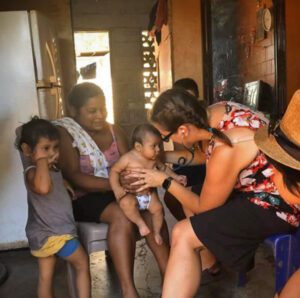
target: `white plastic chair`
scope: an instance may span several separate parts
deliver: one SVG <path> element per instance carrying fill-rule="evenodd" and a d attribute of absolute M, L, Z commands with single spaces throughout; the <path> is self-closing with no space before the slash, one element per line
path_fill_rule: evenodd
<path fill-rule="evenodd" d="M 102 251 L 107 250 L 107 244 L 106 240 L 107 238 L 108 224 L 102 223 L 78 222 L 77 223 L 77 227 L 79 239 L 81 243 L 85 249 L 88 254 L 89 255 L 94 252 Z M 78 298 L 78 295 L 76 285 L 76 275 L 75 271 L 73 267 L 70 263 L 67 263 L 68 286 L 71 298 Z"/>

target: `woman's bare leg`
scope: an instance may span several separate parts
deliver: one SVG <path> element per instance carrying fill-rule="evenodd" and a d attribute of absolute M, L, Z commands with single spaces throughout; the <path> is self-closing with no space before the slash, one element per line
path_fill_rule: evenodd
<path fill-rule="evenodd" d="M 137 298 L 138 294 L 134 284 L 133 275 L 136 240 L 136 229 L 133 223 L 128 220 L 117 203 L 114 202 L 109 204 L 102 213 L 100 219 L 103 222 L 109 223 L 108 237 L 107 241 L 112 260 L 119 279 L 123 298 Z"/>
<path fill-rule="evenodd" d="M 163 221 L 163 225 L 160 233 L 164 242 L 160 245 L 158 245 L 155 240 L 153 232 L 148 235 L 145 237 L 148 245 L 154 255 L 155 258 L 158 264 L 159 268 L 162 278 L 163 280 L 165 273 L 167 264 L 169 256 L 170 247 L 169 242 L 169 235 L 167 225 L 165 221 Z M 142 213 L 143 217 L 148 226 L 153 231 L 152 220 L 152 216 L 149 211 L 146 211 Z"/>
<path fill-rule="evenodd" d="M 200 284 L 201 274 L 201 261 L 199 255 L 199 251 L 203 246 L 195 234 L 190 222 L 188 218 L 176 224 L 172 232 L 172 241 L 170 257 L 167 267 L 163 289 L 162 298 L 179 298 L 194 297 Z"/>
<path fill-rule="evenodd" d="M 86 253 L 81 245 L 79 245 L 75 252 L 74 252 L 69 256 L 63 259 L 72 264 L 76 271 L 76 282 L 78 294 L 79 298 L 90 298 L 91 296 L 91 282 L 90 278 L 89 261 L 87 253 Z"/>
<path fill-rule="evenodd" d="M 279 298 L 300 298 L 300 269 L 298 269 L 291 277 L 288 281 L 284 288 L 279 296 Z"/>
<path fill-rule="evenodd" d="M 178 200 L 173 196 L 170 193 L 166 192 L 164 198 L 165 203 L 172 214 L 177 220 L 182 220 L 188 217 L 193 216 L 193 214 L 189 209 L 185 210 Z M 202 270 L 204 270 L 212 267 L 216 262 L 217 261 L 215 257 L 209 250 L 205 249 L 200 252 L 202 263 Z"/>
<path fill-rule="evenodd" d="M 48 256 L 50 257 L 38 258 L 39 273 L 38 286 L 37 293 L 39 298 L 52 298 L 54 297 L 53 292 L 53 278 L 55 269 L 56 261 L 56 257 L 54 256 Z"/>

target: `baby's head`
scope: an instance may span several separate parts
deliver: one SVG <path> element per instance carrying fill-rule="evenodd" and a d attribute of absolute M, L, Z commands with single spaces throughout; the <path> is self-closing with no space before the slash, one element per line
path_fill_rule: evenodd
<path fill-rule="evenodd" d="M 162 143 L 161 138 L 161 136 L 159 132 L 155 127 L 150 124 L 143 124 L 136 127 L 133 132 L 131 141 L 133 149 L 135 150 L 148 159 L 155 160 L 160 151 Z"/>
<path fill-rule="evenodd" d="M 20 138 L 17 144 L 17 149 L 21 150 L 33 163 L 40 158 L 46 158 L 51 159 L 55 154 L 56 158 L 56 162 L 57 162 L 59 151 L 59 139 L 60 137 L 58 129 L 50 122 L 46 120 L 42 119 L 33 119 L 23 125 L 22 124 L 22 128 Z"/>

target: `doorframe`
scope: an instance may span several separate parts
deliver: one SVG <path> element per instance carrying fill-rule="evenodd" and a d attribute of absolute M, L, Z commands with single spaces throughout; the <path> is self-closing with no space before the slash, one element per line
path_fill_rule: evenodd
<path fill-rule="evenodd" d="M 285 0 L 273 0 L 274 10 L 274 49 L 275 71 L 275 81 L 274 94 L 276 105 L 276 109 L 275 114 L 277 117 L 281 117 L 286 109 L 287 105 L 286 94 L 286 37 L 285 14 Z"/>

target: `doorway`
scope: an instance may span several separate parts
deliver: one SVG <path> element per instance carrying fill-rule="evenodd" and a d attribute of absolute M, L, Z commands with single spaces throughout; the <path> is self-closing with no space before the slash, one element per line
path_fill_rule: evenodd
<path fill-rule="evenodd" d="M 77 83 L 88 82 L 96 83 L 102 89 L 105 95 L 107 111 L 108 112 L 107 121 L 114 124 L 113 103 L 112 83 L 111 74 L 110 54 L 109 39 L 109 31 L 77 31 L 74 33 L 74 37 L 76 60 Z"/>

